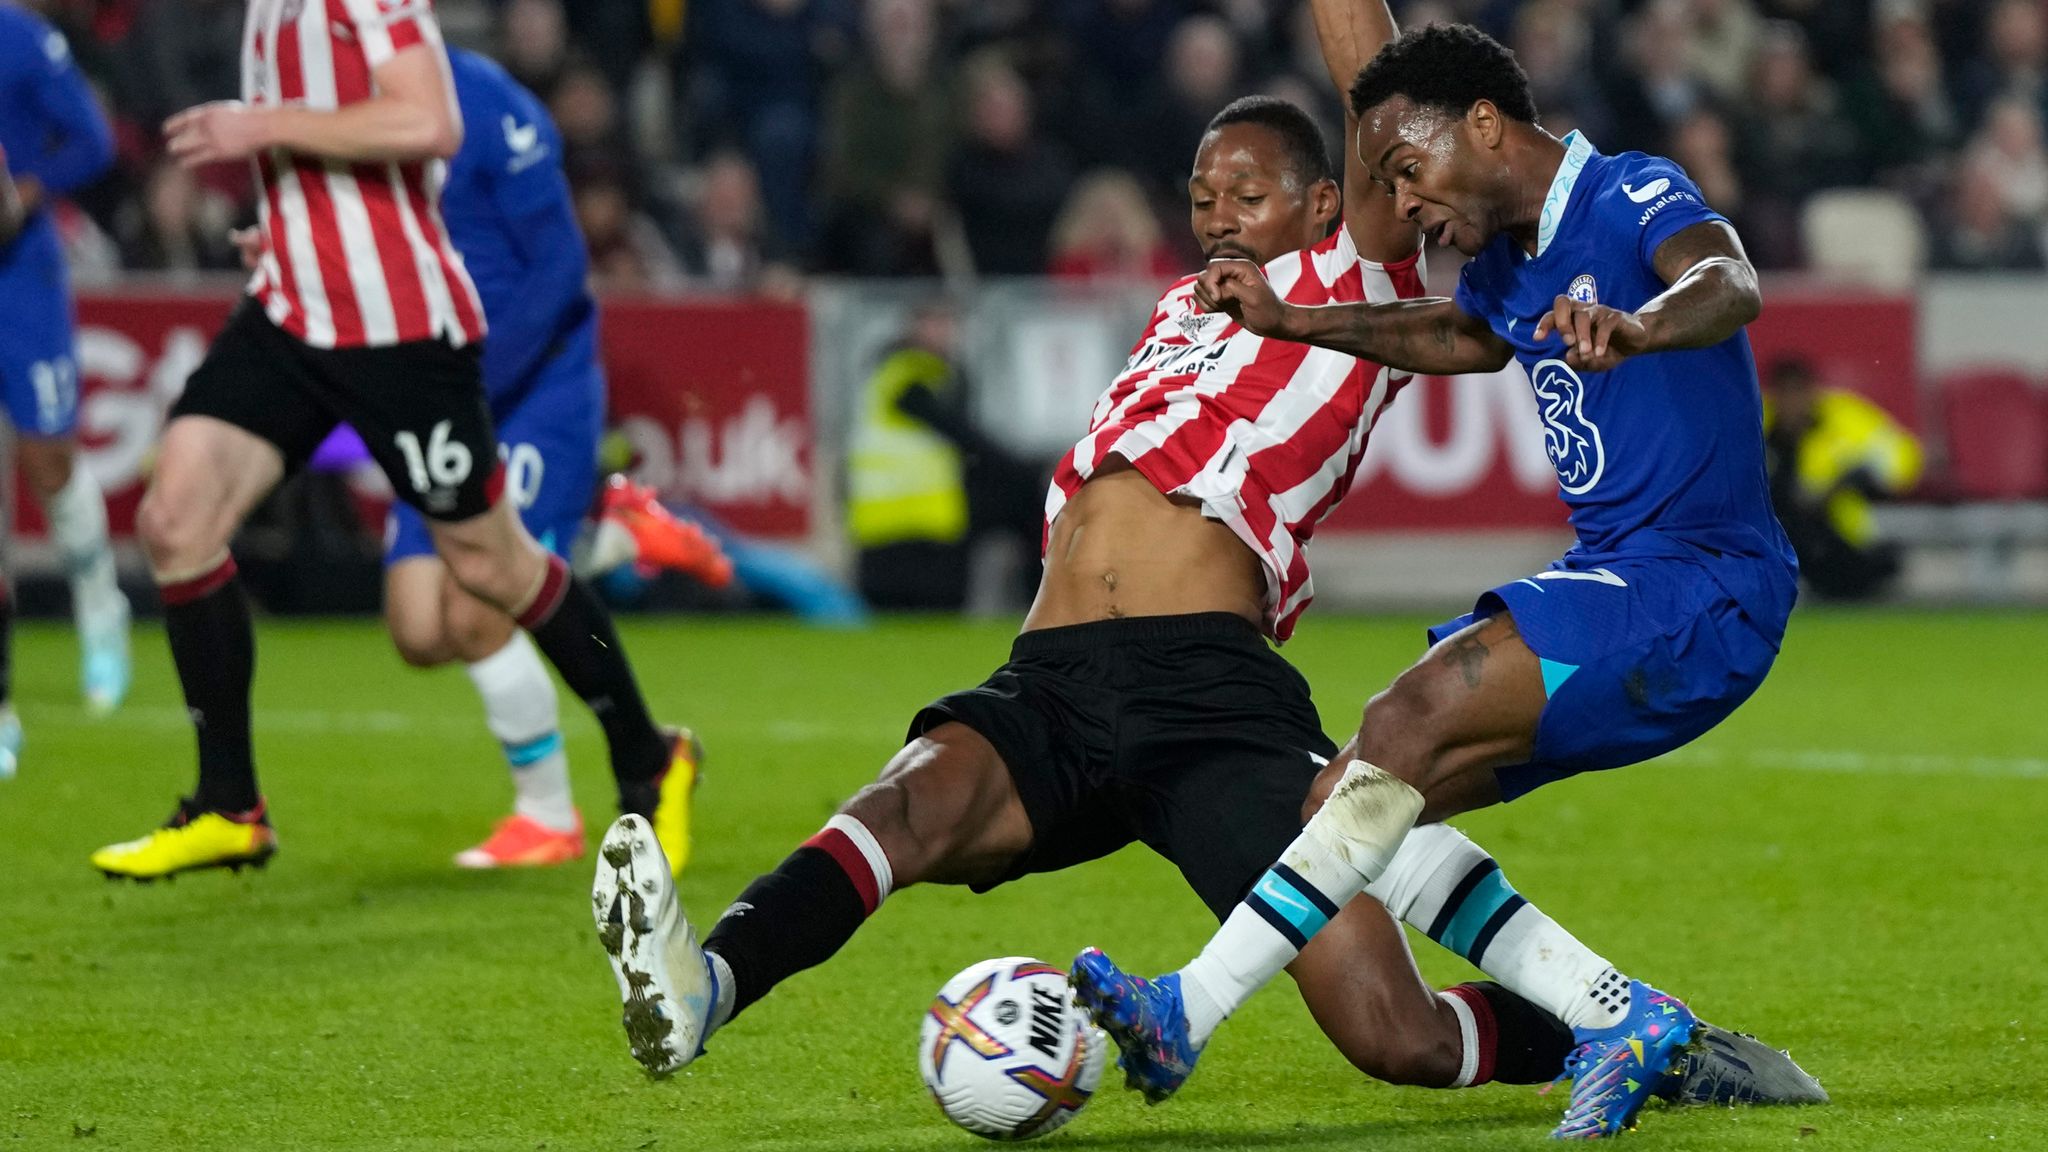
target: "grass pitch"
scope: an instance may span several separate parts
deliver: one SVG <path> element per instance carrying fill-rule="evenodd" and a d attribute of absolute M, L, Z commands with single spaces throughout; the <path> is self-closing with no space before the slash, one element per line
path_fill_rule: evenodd
<path fill-rule="evenodd" d="M 980 897 L 941 888 L 899 894 L 833 963 L 791 981 L 716 1039 L 708 1057 L 671 1083 L 647 1082 L 626 1054 L 612 982 L 586 915 L 587 870 L 467 875 L 448 865 L 508 804 L 502 768 L 465 677 L 404 670 L 371 623 L 262 625 L 256 739 L 282 848 L 267 872 L 196 875 L 147 887 L 109 884 L 86 866 L 87 851 L 158 822 L 191 780 L 192 746 L 160 630 L 138 634 L 139 687 L 126 711 L 102 722 L 81 713 L 69 632 L 29 626 L 18 639 L 17 698 L 30 738 L 20 779 L 0 785 L 0 1148 L 976 1149 L 923 1095 L 913 1057 L 921 1010 L 946 976 L 984 957 L 1022 952 L 1061 962 L 1093 943 L 1144 969 L 1185 961 L 1214 926 L 1172 870 L 1142 850 Z M 1666 761 L 1560 785 L 1459 823 L 1495 852 L 1520 889 L 1626 969 L 1688 998 L 1706 1016 L 1790 1047 L 1836 1096 L 1825 1109 L 1650 1111 L 1626 1147 L 1669 1149 L 2048 1148 L 2048 1095 L 2034 1054 L 2048 1044 L 2048 919 L 2041 879 L 2048 866 L 2048 615 L 1802 613 L 1770 683 L 1724 728 Z M 778 622 L 633 621 L 624 630 L 659 714 L 697 725 L 711 750 L 686 901 L 700 925 L 812 830 L 896 748 L 911 710 L 941 692 L 978 682 L 1006 653 L 1008 626 L 908 621 L 854 633 L 816 633 Z M 1226 1026 L 1183 1095 L 1159 1109 L 1109 1086 L 1048 1149 L 1538 1149 L 1564 1098 L 1514 1086 L 1446 1093 L 1368 1083 L 1327 1046 L 1284 981 Z M 1420 621 L 1312 617 L 1288 653 L 1309 675 L 1333 732 L 1416 651 Z M 565 704 L 579 796 L 594 838 L 612 813 L 597 729 Z M 1442 983 L 1470 971 L 1420 939 L 1424 971 Z"/>

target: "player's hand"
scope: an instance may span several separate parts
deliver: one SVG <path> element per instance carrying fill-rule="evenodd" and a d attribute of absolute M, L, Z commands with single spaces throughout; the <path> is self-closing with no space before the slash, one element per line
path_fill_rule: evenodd
<path fill-rule="evenodd" d="M 1574 370 L 1598 372 L 1612 369 L 1630 356 L 1649 350 L 1649 335 L 1641 321 L 1635 314 L 1596 304 L 1585 304 L 1560 294 L 1555 298 L 1553 310 L 1540 318 L 1533 336 L 1539 342 L 1555 331 L 1565 342 L 1565 363 Z"/>
<path fill-rule="evenodd" d="M 170 155 L 184 167 L 195 168 L 214 163 L 244 159 L 270 146 L 267 111 L 235 101 L 215 101 L 174 114 L 164 123 L 164 133 Z"/>
<path fill-rule="evenodd" d="M 1223 312 L 1239 322 L 1245 329 L 1262 336 L 1282 336 L 1289 306 L 1277 296 L 1258 264 L 1242 259 L 1225 258 L 1212 260 L 1198 278 L 1194 294 L 1197 305 L 1206 312 Z"/>
<path fill-rule="evenodd" d="M 260 262 L 262 251 L 262 238 L 260 228 L 255 227 L 230 230 L 229 237 L 239 255 L 242 266 L 247 270 L 255 270 Z"/>

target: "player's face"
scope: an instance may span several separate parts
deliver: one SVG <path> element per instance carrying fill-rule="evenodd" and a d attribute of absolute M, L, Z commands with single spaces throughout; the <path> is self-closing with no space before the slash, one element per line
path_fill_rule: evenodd
<path fill-rule="evenodd" d="M 1260 124 L 1234 123 L 1209 132 L 1200 144 L 1189 184 L 1191 225 L 1204 254 L 1209 259 L 1236 257 L 1261 263 L 1321 241 L 1340 201 L 1332 181 L 1305 182 L 1290 163 L 1284 143 L 1276 132 Z"/>
<path fill-rule="evenodd" d="M 1489 191 L 1501 183 L 1488 164 L 1495 153 L 1488 143 L 1487 129 L 1498 126 L 1489 105 L 1485 124 L 1475 127 L 1472 117 L 1456 117 L 1435 108 L 1417 108 L 1404 97 L 1396 97 L 1368 109 L 1361 118 L 1356 145 L 1369 173 L 1393 196 L 1398 217 L 1417 224 L 1427 242 L 1452 247 L 1471 257 L 1483 249 L 1500 227 Z"/>

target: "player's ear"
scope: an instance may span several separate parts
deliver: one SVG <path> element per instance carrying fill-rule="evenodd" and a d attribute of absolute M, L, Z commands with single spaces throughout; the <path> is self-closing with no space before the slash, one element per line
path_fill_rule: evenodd
<path fill-rule="evenodd" d="M 1469 108 L 1466 117 L 1467 128 L 1482 147 L 1490 150 L 1498 147 L 1504 135 L 1504 123 L 1497 107 L 1489 100 L 1479 99 Z"/>
<path fill-rule="evenodd" d="M 1314 218 L 1320 226 L 1339 216 L 1342 206 L 1342 195 L 1340 187 L 1335 181 L 1328 179 L 1320 179 L 1310 189 L 1310 205 Z"/>

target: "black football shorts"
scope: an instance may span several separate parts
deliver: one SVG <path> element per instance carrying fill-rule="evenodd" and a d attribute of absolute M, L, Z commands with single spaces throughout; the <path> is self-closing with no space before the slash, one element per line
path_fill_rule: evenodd
<path fill-rule="evenodd" d="M 1230 613 L 1111 620 L 1023 633 L 1014 642 L 1010 661 L 979 687 L 943 697 L 918 713 L 909 730 L 913 739 L 948 721 L 960 722 L 989 740 L 1008 768 L 1033 827 L 1033 845 L 996 884 L 1030 874 L 1067 868 L 1140 841 L 1176 865 L 1199 897 L 1220 921 L 1301 831 L 1302 807 L 1314 779 L 1337 749 L 1324 734 L 1305 679 L 1268 645 L 1255 626 Z"/>
<path fill-rule="evenodd" d="M 489 510 L 502 488 L 502 472 L 482 382 L 479 344 L 458 348 L 442 340 L 415 341 L 389 346 L 330 349 L 314 348 L 276 326 L 256 302 L 245 297 L 215 339 L 169 416 L 202 415 L 225 421 L 268 441 L 282 453 L 288 474 L 301 467 L 338 423 L 352 424 L 392 484 L 396 496 L 431 519 L 458 523 Z"/>

